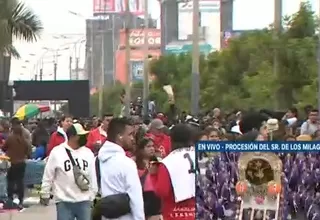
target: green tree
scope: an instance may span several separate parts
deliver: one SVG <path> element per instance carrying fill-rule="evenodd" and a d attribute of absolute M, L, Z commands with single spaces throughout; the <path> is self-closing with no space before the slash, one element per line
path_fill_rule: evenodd
<path fill-rule="evenodd" d="M 206 110 L 216 107 L 220 107 L 226 110 L 256 108 L 272 108 L 275 102 L 280 103 L 278 111 L 294 106 L 302 107 L 307 104 L 316 104 L 317 76 L 317 38 L 315 34 L 316 20 L 309 3 L 302 3 L 298 12 L 291 16 L 284 18 L 286 28 L 279 34 L 278 38 L 274 38 L 272 28 L 247 32 L 231 40 L 227 48 L 220 51 L 214 52 L 205 57 L 201 55 L 200 62 L 200 84 L 201 92 L 200 102 L 202 110 Z M 173 88 L 177 107 L 182 110 L 190 110 L 191 74 L 192 59 L 191 54 L 181 54 L 179 55 L 167 55 L 151 61 L 149 65 L 151 74 L 155 75 L 150 87 L 150 98 L 155 100 L 158 108 L 165 111 L 168 106 L 168 98 L 163 89 L 164 85 L 170 84 Z M 274 50 L 278 50 L 278 70 L 276 75 L 274 69 Z M 110 99 L 117 97 L 115 93 L 110 92 L 112 97 Z"/>
<path fill-rule="evenodd" d="M 191 73 L 192 59 L 191 54 L 187 53 L 185 54 L 184 53 L 177 55 L 173 55 L 161 56 L 159 59 L 151 61 L 150 66 L 150 71 L 154 76 L 154 80 L 151 85 L 150 94 L 150 98 L 156 100 L 157 107 L 166 112 L 168 105 L 169 107 L 167 94 L 163 91 L 163 86 L 167 85 L 171 85 L 173 88 L 176 104 L 180 110 L 189 110 L 191 93 L 190 91 L 191 85 Z M 200 56 L 200 74 L 204 71 L 207 62 L 204 56 Z"/>
<path fill-rule="evenodd" d="M 42 24 L 38 16 L 29 8 L 23 3 L 15 0 L 0 0 L 0 52 L 8 54 L 16 57 L 20 57 L 18 52 L 13 45 L 13 39 L 23 40 L 29 42 L 35 42 L 43 29 Z"/>
<path fill-rule="evenodd" d="M 262 30 L 260 31 L 254 31 L 245 33 L 238 38 L 233 39 L 230 43 L 228 48 L 219 52 L 214 53 L 207 57 L 207 69 L 201 76 L 203 84 L 201 88 L 202 92 L 201 103 L 204 108 L 222 107 L 226 109 L 241 108 L 253 107 L 252 104 L 255 103 L 252 98 L 254 90 L 253 88 L 248 89 L 251 83 L 257 83 L 255 87 L 257 89 L 262 81 L 258 80 L 262 74 L 270 74 L 265 72 L 267 68 L 269 72 L 272 58 L 272 47 L 273 43 L 271 30 Z"/>
<path fill-rule="evenodd" d="M 120 97 L 123 91 L 124 87 L 120 82 L 118 82 L 113 86 L 105 86 L 103 89 L 103 105 L 102 110 L 103 108 L 103 113 L 113 113 L 119 115 L 121 111 L 121 104 Z M 100 91 L 91 96 L 90 101 L 90 110 L 92 115 L 98 115 L 99 113 L 99 95 Z"/>
<path fill-rule="evenodd" d="M 281 103 L 280 107 L 284 109 L 298 103 L 305 103 L 301 94 L 307 92 L 311 93 L 310 89 L 315 87 L 314 82 L 316 75 L 316 50 L 317 46 L 314 34 L 316 25 L 315 18 L 309 4 L 303 2 L 299 11 L 288 19 L 287 17 L 287 29 L 280 35 L 278 40 L 274 40 L 272 30 L 267 29 L 258 31 L 248 32 L 235 39 L 231 40 L 229 47 L 222 51 L 208 57 L 208 70 L 201 76 L 205 82 L 202 88 L 202 106 L 209 107 L 222 106 L 227 109 L 234 108 L 259 108 L 263 107 L 268 108 L 272 107 L 274 101 Z M 276 76 L 273 71 L 274 53 L 275 47 L 279 53 L 279 72 Z M 277 90 L 281 93 L 280 97 L 276 96 Z"/>
<path fill-rule="evenodd" d="M 103 89 L 103 114 L 108 113 L 112 113 L 116 115 L 120 115 L 123 106 L 121 102 L 121 97 L 124 91 L 125 87 L 120 82 L 116 82 L 115 85 L 111 86 L 105 86 Z M 90 110 L 92 115 L 98 115 L 99 111 L 99 92 L 98 92 L 90 96 Z M 138 96 L 139 97 L 143 97 L 142 96 L 143 83 L 139 82 L 137 83 L 132 84 L 131 89 L 131 96 L 132 100 L 136 100 Z"/>

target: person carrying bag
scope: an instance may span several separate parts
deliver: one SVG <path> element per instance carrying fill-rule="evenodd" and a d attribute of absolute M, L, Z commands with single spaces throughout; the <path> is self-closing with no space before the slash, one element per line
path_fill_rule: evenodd
<path fill-rule="evenodd" d="M 80 168 L 76 163 L 69 149 L 65 148 L 66 152 L 67 153 L 72 165 L 72 168 L 75 181 L 76 185 L 78 186 L 81 191 L 89 191 L 90 181 L 86 175 L 84 175 Z"/>
<path fill-rule="evenodd" d="M 108 196 L 101 198 L 99 194 L 95 201 L 94 200 L 94 205 L 92 217 L 92 220 L 101 220 L 102 216 L 108 219 L 113 219 L 118 218 L 131 212 L 130 205 L 130 199 L 127 193 L 120 193 L 122 194 L 117 194 Z M 96 170 L 97 174 L 97 182 L 100 193 L 101 187 L 101 179 L 100 166 L 98 157 L 97 156 L 95 163 Z"/>

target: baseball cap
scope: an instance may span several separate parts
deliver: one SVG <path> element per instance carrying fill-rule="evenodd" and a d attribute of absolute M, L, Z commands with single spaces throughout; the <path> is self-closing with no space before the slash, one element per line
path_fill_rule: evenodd
<path fill-rule="evenodd" d="M 160 129 L 164 128 L 164 124 L 163 124 L 162 120 L 157 118 L 158 119 L 154 119 L 150 122 L 149 126 L 149 129 Z"/>
<path fill-rule="evenodd" d="M 66 134 L 68 138 L 74 136 L 81 135 L 85 135 L 89 133 L 89 131 L 86 131 L 81 124 L 77 123 L 76 123 L 72 125 L 71 125 L 66 132 Z"/>

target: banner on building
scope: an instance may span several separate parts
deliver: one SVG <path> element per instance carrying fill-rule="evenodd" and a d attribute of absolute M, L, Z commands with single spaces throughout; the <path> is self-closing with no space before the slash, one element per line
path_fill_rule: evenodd
<path fill-rule="evenodd" d="M 131 47 L 141 47 L 144 45 L 145 39 L 145 32 L 147 32 L 147 38 L 146 40 L 148 44 L 148 47 L 160 47 L 161 45 L 161 31 L 158 29 L 131 29 L 129 35 L 129 43 Z M 120 33 L 120 47 L 124 47 L 126 38 L 125 33 L 126 32 L 122 31 Z"/>
<path fill-rule="evenodd" d="M 124 13 L 126 10 L 126 0 L 93 0 L 93 14 L 115 13 Z M 144 7 L 143 0 L 129 0 L 129 9 L 132 14 L 137 15 L 143 15 L 144 13 Z"/>
<path fill-rule="evenodd" d="M 143 61 L 131 61 L 131 79 L 133 82 L 142 81 L 143 79 Z"/>
<path fill-rule="evenodd" d="M 199 0 L 199 12 L 220 12 L 220 0 Z M 184 12 L 192 13 L 193 7 L 193 2 L 191 1 L 187 1 L 189 2 L 183 2 L 179 3 L 178 7 L 178 11 L 179 13 Z"/>

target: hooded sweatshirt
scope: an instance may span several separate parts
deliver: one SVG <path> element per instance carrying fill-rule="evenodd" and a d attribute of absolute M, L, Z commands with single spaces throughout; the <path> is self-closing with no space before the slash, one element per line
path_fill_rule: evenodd
<path fill-rule="evenodd" d="M 68 140 L 66 134 L 62 128 L 60 127 L 58 127 L 57 131 L 51 134 L 47 148 L 47 156 L 49 156 L 53 148 L 67 141 Z"/>
<path fill-rule="evenodd" d="M 42 195 L 49 195 L 52 188 L 54 197 L 56 202 L 70 202 L 72 203 L 86 201 L 92 201 L 95 197 L 98 190 L 97 184 L 95 164 L 95 159 L 93 154 L 91 150 L 86 147 L 81 147 L 75 150 L 69 147 L 68 143 L 62 143 L 54 148 L 51 153 L 46 164 L 42 181 L 41 192 Z M 84 192 L 79 189 L 75 182 L 73 171 L 72 163 L 65 149 L 69 149 L 73 158 L 78 166 L 82 172 L 90 181 L 89 190 Z"/>
<path fill-rule="evenodd" d="M 124 149 L 120 146 L 110 141 L 106 141 L 100 149 L 98 154 L 98 158 L 100 162 L 101 182 L 101 196 L 104 197 L 111 195 L 123 193 L 127 193 L 130 197 L 130 201 L 131 213 L 120 217 L 118 220 L 145 220 L 144 209 L 144 205 L 143 200 L 142 189 L 139 177 L 137 168 L 135 163 L 132 159 L 127 157 Z"/>

